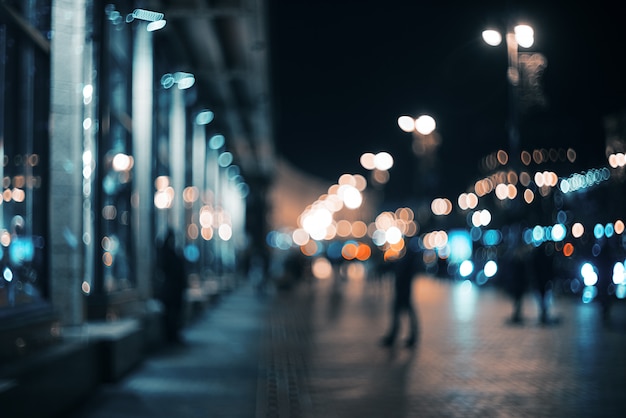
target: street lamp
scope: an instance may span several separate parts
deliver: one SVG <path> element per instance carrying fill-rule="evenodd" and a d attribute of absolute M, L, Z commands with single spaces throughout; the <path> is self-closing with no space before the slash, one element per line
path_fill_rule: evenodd
<path fill-rule="evenodd" d="M 399 117 L 397 123 L 401 130 L 408 133 L 412 133 L 414 138 L 413 145 L 413 150 L 416 155 L 421 156 L 431 156 L 431 155 L 439 144 L 439 138 L 435 131 L 436 129 L 436 121 L 431 115 L 423 114 L 414 119 L 410 116 L 404 115 Z"/>
<path fill-rule="evenodd" d="M 410 116 L 404 115 L 399 117 L 397 122 L 400 129 L 407 133 L 411 133 L 413 138 L 412 149 L 415 155 L 420 158 L 419 163 L 413 165 L 415 168 L 412 181 L 413 185 L 413 193 L 416 197 L 421 193 L 427 192 L 434 188 L 437 182 L 437 176 L 435 171 L 436 165 L 436 157 L 435 152 L 440 144 L 440 138 L 436 130 L 436 122 L 434 118 L 427 114 L 423 114 L 414 119 Z"/>
<path fill-rule="evenodd" d="M 508 56 L 507 78 L 510 88 L 510 104 L 509 115 L 510 119 L 509 132 L 509 142 L 511 157 L 511 161 L 515 161 L 519 153 L 519 133 L 518 118 L 520 71 L 519 60 L 519 47 L 530 48 L 534 43 L 534 31 L 532 26 L 521 24 L 514 27 L 513 30 L 506 33 L 505 38 Z M 483 30 L 482 36 L 484 41 L 491 46 L 497 46 L 501 44 L 502 40 L 502 35 L 499 31 L 492 29 Z"/>

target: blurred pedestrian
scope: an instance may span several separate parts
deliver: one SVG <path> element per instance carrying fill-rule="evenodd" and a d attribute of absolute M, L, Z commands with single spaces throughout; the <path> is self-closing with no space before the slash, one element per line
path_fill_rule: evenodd
<path fill-rule="evenodd" d="M 605 238 L 595 244 L 592 251 L 595 258 L 595 262 L 598 276 L 598 280 L 596 285 L 597 291 L 597 297 L 600 307 L 602 320 L 607 324 L 610 320 L 614 289 L 613 278 L 614 263 L 618 260 L 618 256 L 614 247 L 614 241 Z"/>
<path fill-rule="evenodd" d="M 512 311 L 509 320 L 510 323 L 519 324 L 523 323 L 523 300 L 525 295 L 529 288 L 530 276 L 532 273 L 529 262 L 529 258 L 530 247 L 516 242 L 509 247 L 503 257 L 503 261 L 500 266 L 501 270 L 500 275 L 504 289 L 511 299 L 512 305 Z"/>
<path fill-rule="evenodd" d="M 552 243 L 545 243 L 533 249 L 531 260 L 532 262 L 532 286 L 536 296 L 539 310 L 539 319 L 540 323 L 545 325 L 555 322 L 550 313 L 550 309 L 552 289 L 555 278 L 554 258 L 554 248 Z"/>
<path fill-rule="evenodd" d="M 394 282 L 394 291 L 391 316 L 391 322 L 388 331 L 381 341 L 381 345 L 389 347 L 394 345 L 400 330 L 401 315 L 405 314 L 409 323 L 409 329 L 408 336 L 405 342 L 405 347 L 413 347 L 417 342 L 419 335 L 419 324 L 416 310 L 413 304 L 412 295 L 413 284 L 414 278 L 418 271 L 417 257 L 412 253 L 408 252 L 403 256 L 390 263 L 393 263 Z"/>
<path fill-rule="evenodd" d="M 187 278 L 184 258 L 177 248 L 175 234 L 172 229 L 168 229 L 165 237 L 160 244 L 158 250 L 158 265 L 162 274 L 162 281 L 159 296 L 164 308 L 164 327 L 166 340 L 171 343 L 181 343 L 182 339 L 180 333 L 182 327 L 183 319 L 184 293 L 187 287 Z"/>

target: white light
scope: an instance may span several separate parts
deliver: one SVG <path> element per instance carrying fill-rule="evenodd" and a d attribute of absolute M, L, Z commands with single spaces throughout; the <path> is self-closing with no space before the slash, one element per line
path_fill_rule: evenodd
<path fill-rule="evenodd" d="M 596 284 L 598 280 L 598 277 L 593 265 L 587 262 L 583 264 L 580 271 L 583 278 L 585 286 L 592 286 Z"/>
<path fill-rule="evenodd" d="M 225 241 L 227 241 L 231 239 L 232 235 L 232 227 L 227 224 L 223 224 L 219 226 L 218 230 L 218 234 L 221 239 Z"/>
<path fill-rule="evenodd" d="M 5 267 L 4 271 L 3 272 L 3 277 L 7 282 L 11 282 L 13 278 L 13 274 L 11 269 L 9 267 Z"/>
<path fill-rule="evenodd" d="M 400 116 L 398 119 L 398 124 L 401 130 L 408 133 L 413 131 L 415 128 L 415 121 L 412 117 L 408 116 Z"/>
<path fill-rule="evenodd" d="M 552 239 L 557 242 L 561 241 L 565 238 L 566 234 L 566 230 L 563 224 L 555 224 L 552 229 Z"/>
<path fill-rule="evenodd" d="M 385 237 L 387 242 L 391 244 L 396 244 L 401 241 L 402 237 L 402 233 L 398 227 L 392 226 L 385 233 Z"/>
<path fill-rule="evenodd" d="M 492 260 L 489 260 L 485 265 L 483 270 L 485 274 L 486 277 L 492 277 L 497 273 L 498 267 L 496 262 Z"/>
<path fill-rule="evenodd" d="M 464 260 L 461 264 L 459 268 L 459 272 L 462 277 L 466 277 L 470 275 L 473 271 L 474 267 L 473 263 L 469 260 Z"/>
<path fill-rule="evenodd" d="M 383 171 L 388 170 L 392 167 L 394 162 L 392 157 L 389 153 L 385 152 L 380 152 L 375 155 L 374 160 L 375 167 L 379 170 Z"/>
<path fill-rule="evenodd" d="M 163 20 L 160 20 L 148 23 L 146 30 L 149 32 L 151 32 L 159 30 L 166 26 L 166 20 L 161 19 Z"/>
<path fill-rule="evenodd" d="M 88 104 L 91 103 L 92 98 L 93 94 L 93 85 L 89 84 L 86 84 L 83 88 L 83 100 L 84 104 Z"/>
<path fill-rule="evenodd" d="M 612 280 L 614 284 L 618 285 L 622 284 L 626 284 L 626 273 L 625 268 L 623 263 L 619 262 L 618 262 L 614 264 L 613 271 Z"/>
<path fill-rule="evenodd" d="M 514 29 L 515 37 L 517 42 L 520 47 L 528 48 L 532 46 L 534 42 L 534 32 L 531 26 L 525 25 L 517 25 Z"/>
<path fill-rule="evenodd" d="M 367 152 L 367 153 L 362 154 L 360 158 L 360 162 L 363 167 L 364 168 L 368 170 L 373 170 L 376 168 L 375 165 L 375 155 L 372 153 Z"/>
<path fill-rule="evenodd" d="M 132 158 L 124 153 L 119 153 L 114 156 L 112 163 L 112 168 L 118 172 L 125 171 L 129 170 L 132 166 Z"/>
<path fill-rule="evenodd" d="M 132 17 L 138 19 L 153 22 L 158 21 L 163 19 L 164 14 L 160 12 L 152 11 L 138 8 L 133 11 Z"/>
<path fill-rule="evenodd" d="M 486 209 L 479 211 L 479 213 L 480 225 L 485 226 L 489 225 L 491 221 L 492 217 L 490 212 Z"/>
<path fill-rule="evenodd" d="M 415 128 L 420 134 L 424 135 L 428 135 L 432 133 L 436 128 L 436 124 L 435 119 L 428 115 L 420 115 L 415 121 Z"/>
<path fill-rule="evenodd" d="M 484 30 L 482 33 L 483 40 L 489 45 L 492 46 L 498 46 L 502 41 L 502 36 L 498 31 L 494 30 Z"/>
<path fill-rule="evenodd" d="M 182 90 L 187 89 L 191 87 L 195 84 L 195 78 L 193 74 L 184 72 L 176 72 L 174 75 L 174 79 L 177 84 L 178 88 Z"/>
<path fill-rule="evenodd" d="M 386 235 L 385 231 L 381 229 L 376 229 L 372 235 L 372 240 L 375 245 L 380 246 L 384 245 L 386 241 Z"/>
<path fill-rule="evenodd" d="M 338 193 L 343 201 L 345 206 L 350 209 L 355 209 L 361 206 L 362 202 L 362 196 L 358 189 L 351 185 L 346 184 L 339 187 Z"/>
<path fill-rule="evenodd" d="M 292 232 L 292 238 L 293 242 L 297 245 L 302 246 L 308 243 L 310 239 L 309 234 L 303 229 L 299 228 Z"/>

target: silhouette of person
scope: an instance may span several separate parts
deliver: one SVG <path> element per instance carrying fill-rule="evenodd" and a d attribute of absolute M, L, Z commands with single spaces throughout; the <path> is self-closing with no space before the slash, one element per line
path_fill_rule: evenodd
<path fill-rule="evenodd" d="M 394 275 L 394 292 L 391 316 L 391 321 L 389 329 L 385 336 L 381 339 L 381 344 L 388 347 L 394 345 L 396 339 L 400 330 L 400 322 L 403 313 L 408 317 L 409 325 L 409 332 L 408 337 L 405 342 L 405 347 L 413 347 L 418 340 L 419 326 L 417 314 L 412 301 L 412 286 L 415 274 L 417 273 L 416 257 L 412 254 L 407 252 L 404 256 L 392 262 Z"/>
<path fill-rule="evenodd" d="M 505 266 L 505 282 L 506 289 L 509 293 L 512 299 L 512 311 L 510 319 L 511 323 L 519 323 L 523 322 L 523 298 L 529 286 L 529 277 L 531 273 L 528 261 L 528 247 L 519 245 L 509 255 L 508 263 Z"/>
<path fill-rule="evenodd" d="M 613 284 L 613 267 L 617 258 L 611 241 L 605 239 L 594 246 L 593 254 L 596 258 L 595 261 L 598 277 L 598 281 L 596 285 L 597 289 L 597 299 L 600 306 L 602 318 L 603 322 L 609 322 L 612 302 Z"/>
<path fill-rule="evenodd" d="M 546 243 L 534 249 L 532 255 L 532 284 L 536 294 L 539 309 L 540 321 L 543 325 L 554 321 L 550 314 L 550 303 L 549 299 L 550 291 L 554 279 L 555 271 L 553 263 L 553 255 L 551 255 L 552 245 Z"/>
<path fill-rule="evenodd" d="M 158 260 L 159 266 L 163 274 L 163 280 L 159 297 L 164 307 L 164 326 L 166 341 L 173 343 L 178 343 L 182 342 L 180 332 L 182 326 L 183 312 L 184 292 L 187 286 L 187 279 L 184 258 L 177 250 L 175 233 L 172 229 L 168 229 L 165 238 L 160 244 L 158 250 Z"/>
<path fill-rule="evenodd" d="M 554 273 L 552 256 L 548 253 L 549 249 L 546 243 L 536 247 L 531 245 L 517 244 L 509 253 L 503 267 L 504 285 L 506 290 L 512 298 L 513 307 L 509 323 L 518 324 L 524 323 L 523 310 L 523 300 L 526 292 L 533 291 L 537 299 L 539 314 L 539 321 L 543 324 L 554 322 L 549 313 L 550 307 L 549 295 Z"/>

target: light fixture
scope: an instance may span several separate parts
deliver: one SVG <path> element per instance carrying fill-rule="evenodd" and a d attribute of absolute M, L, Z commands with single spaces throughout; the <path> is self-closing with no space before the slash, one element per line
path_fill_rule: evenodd
<path fill-rule="evenodd" d="M 150 32 L 158 30 L 163 28 L 166 24 L 166 20 L 163 19 L 164 15 L 163 13 L 159 12 L 142 9 L 135 9 L 134 11 L 126 16 L 126 22 L 129 23 L 136 19 L 145 21 L 150 22 L 145 29 Z"/>

